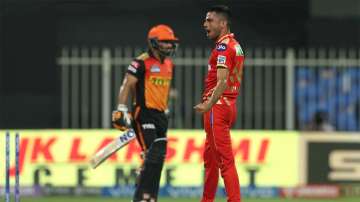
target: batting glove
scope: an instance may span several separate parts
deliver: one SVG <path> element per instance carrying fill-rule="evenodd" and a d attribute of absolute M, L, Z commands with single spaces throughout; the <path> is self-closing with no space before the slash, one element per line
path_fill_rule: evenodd
<path fill-rule="evenodd" d="M 122 131 L 124 131 L 130 128 L 131 128 L 131 116 L 126 105 L 122 104 L 119 104 L 117 110 L 113 111 L 112 116 L 112 125 L 116 128 Z"/>

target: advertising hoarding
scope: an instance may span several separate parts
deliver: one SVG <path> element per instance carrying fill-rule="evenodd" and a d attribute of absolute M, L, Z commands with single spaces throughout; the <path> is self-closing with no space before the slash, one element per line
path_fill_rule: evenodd
<path fill-rule="evenodd" d="M 134 184 L 136 171 L 141 162 L 140 154 L 141 150 L 136 141 L 132 142 L 109 159 L 95 170 L 91 169 L 88 162 L 93 154 L 103 146 L 118 136 L 122 132 L 115 130 L 19 130 L 21 138 L 20 143 L 20 181 L 22 186 L 42 185 L 61 186 L 73 186 L 98 187 Z M 297 132 L 266 131 L 232 131 L 233 150 L 240 180 L 242 186 L 254 185 L 259 186 L 296 186 L 299 182 L 298 145 L 299 139 Z M 204 147 L 204 139 L 205 135 L 202 130 L 168 130 L 168 150 L 161 185 L 184 186 L 203 186 L 203 159 L 202 154 Z M 12 156 L 11 184 L 14 180 L 14 156 Z M 0 162 L 4 162 L 4 155 L 0 155 Z M 4 173 L 4 166 L 0 166 L 2 176 Z M 0 141 L 1 148 L 3 148 L 3 141 Z M 0 132 L 5 134 L 5 130 Z M 1 186 L 5 183 L 1 181 Z"/>

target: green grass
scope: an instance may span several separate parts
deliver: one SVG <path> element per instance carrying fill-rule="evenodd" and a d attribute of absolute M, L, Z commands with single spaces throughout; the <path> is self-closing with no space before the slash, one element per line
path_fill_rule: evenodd
<path fill-rule="evenodd" d="M 23 197 L 22 199 L 21 197 L 21 202 L 129 202 L 132 200 L 129 198 L 111 198 L 91 197 L 48 197 L 44 198 L 36 197 L 31 198 L 27 197 L 27 198 Z M 350 198 L 328 199 L 250 199 L 246 198 L 241 201 L 244 202 L 359 202 L 360 198 Z M 175 198 L 161 198 L 157 201 L 162 202 L 199 202 L 200 200 L 199 199 L 189 198 L 183 198 L 179 199 Z M 226 198 L 220 198 L 215 201 L 218 202 L 226 202 Z M 4 201 L 2 197 L 0 201 Z"/>

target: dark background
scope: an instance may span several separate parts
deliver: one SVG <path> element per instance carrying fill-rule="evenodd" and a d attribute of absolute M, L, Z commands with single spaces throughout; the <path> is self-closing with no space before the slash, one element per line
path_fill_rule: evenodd
<path fill-rule="evenodd" d="M 230 6 L 234 16 L 233 32 L 237 35 L 245 49 L 251 47 L 360 47 L 360 2 L 356 0 L 239 0 L 218 1 L 198 0 L 158 0 L 146 1 L 134 0 L 130 1 L 118 0 L 0 0 L 0 128 L 60 128 L 60 72 L 55 60 L 60 47 L 76 45 L 89 46 L 112 46 L 116 45 L 145 46 L 146 33 L 152 25 L 163 23 L 171 25 L 181 40 L 181 46 L 200 46 L 209 45 L 202 29 L 202 22 L 204 18 L 206 8 L 211 5 L 223 3 Z"/>
<path fill-rule="evenodd" d="M 307 143 L 309 148 L 308 152 L 308 156 L 306 157 L 307 161 L 307 171 L 308 175 L 307 184 L 337 184 L 342 183 L 344 184 L 359 183 L 359 179 L 354 176 L 354 180 L 346 180 L 348 179 L 340 180 L 336 180 L 336 181 L 329 179 L 329 175 L 331 171 L 336 171 L 345 173 L 353 171 L 352 168 L 344 169 L 345 165 L 342 168 L 334 167 L 333 168 L 330 166 L 329 157 L 332 151 L 346 151 L 350 152 L 359 149 L 359 144 L 357 143 L 342 142 L 325 142 L 317 143 L 313 142 Z M 351 164 L 353 166 L 358 166 L 359 162 L 350 157 L 347 160 L 347 165 Z"/>

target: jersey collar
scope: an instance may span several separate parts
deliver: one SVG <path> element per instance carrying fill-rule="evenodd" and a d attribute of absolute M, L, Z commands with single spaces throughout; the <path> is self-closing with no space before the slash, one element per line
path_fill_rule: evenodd
<path fill-rule="evenodd" d="M 153 51 L 150 50 L 152 49 L 148 49 L 148 51 L 147 51 L 149 55 L 149 56 L 158 61 L 161 63 L 165 63 L 164 62 L 166 58 L 162 59 L 164 60 L 158 60 L 160 59 L 156 58 L 153 52 Z"/>
<path fill-rule="evenodd" d="M 227 34 L 218 39 L 216 43 L 217 44 L 224 40 L 226 38 L 233 38 L 234 36 L 234 34 L 232 33 L 228 33 L 230 34 Z"/>

